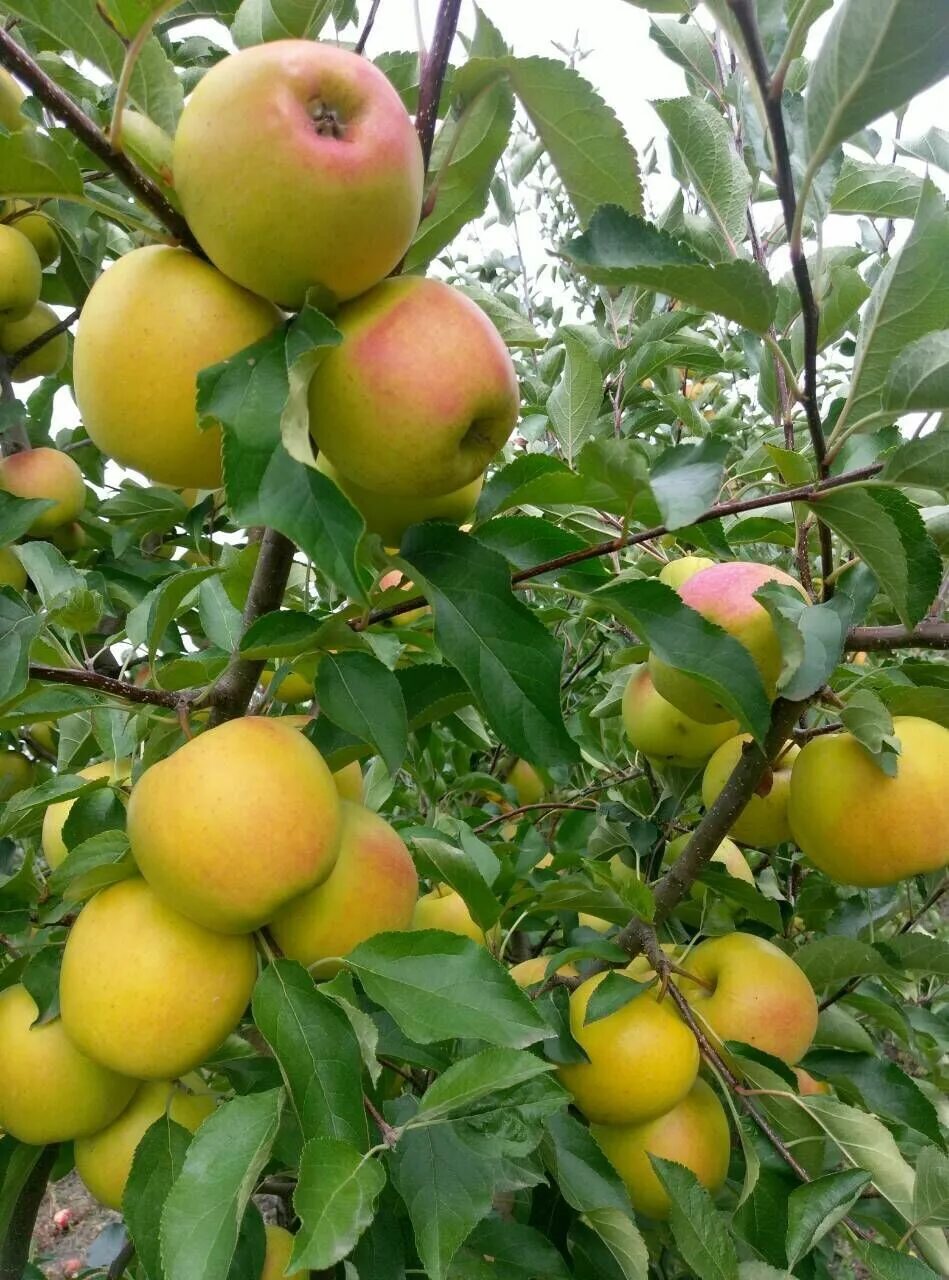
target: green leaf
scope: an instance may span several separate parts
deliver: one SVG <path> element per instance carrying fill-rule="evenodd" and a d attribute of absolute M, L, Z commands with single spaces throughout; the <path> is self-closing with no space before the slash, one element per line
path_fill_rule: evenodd
<path fill-rule="evenodd" d="M 321 712 L 341 728 L 372 745 L 385 761 L 390 773 L 394 776 L 401 766 L 406 754 L 408 733 L 406 711 L 400 685 L 396 677 L 383 663 L 367 652 L 345 651 L 338 654 L 326 653 L 322 656 L 317 671 L 315 690 Z"/>
<path fill-rule="evenodd" d="M 507 346 L 513 349 L 542 349 L 548 342 L 522 313 L 514 300 L 475 285 L 455 285 L 456 289 L 476 303 L 487 315 Z"/>
<path fill-rule="evenodd" d="M 754 593 L 756 598 L 770 613 L 782 647 L 782 668 L 776 687 L 789 700 L 800 700 L 810 697 L 826 684 L 841 659 L 849 619 L 841 615 L 834 602 L 820 605 L 808 605 L 794 589 L 782 584 L 769 583 Z"/>
<path fill-rule="evenodd" d="M 949 1227 L 949 1158 L 944 1151 L 935 1146 L 926 1146 L 920 1153 L 917 1159 L 914 1195 L 914 1220 L 921 1224 Z"/>
<path fill-rule="evenodd" d="M 807 136 L 812 166 L 827 158 L 834 148 L 884 114 L 899 107 L 943 77 L 949 56 L 949 14 L 941 0 L 846 0 L 834 16 L 810 70 L 805 106 Z"/>
<path fill-rule="evenodd" d="M 105 779 L 90 781 L 75 775 L 59 773 L 36 786 L 17 793 L 6 802 L 0 815 L 0 836 L 20 835 L 39 828 L 45 810 L 51 803 L 75 797 L 85 789 L 105 785 Z"/>
<path fill-rule="evenodd" d="M 465 937 L 431 930 L 418 932 L 382 933 L 356 947 L 344 961 L 356 976 L 370 998 L 389 1012 L 406 1036 L 423 1044 L 458 1037 L 473 1037 L 501 1047 L 522 1048 L 552 1035 L 531 1001 L 483 947 Z"/>
<path fill-rule="evenodd" d="M 923 190 L 923 179 L 902 166 L 868 163 L 846 158 L 840 171 L 831 198 L 831 211 L 838 213 L 890 218 L 914 218 Z"/>
<path fill-rule="evenodd" d="M 289 1266 L 302 1270 L 320 1270 L 332 1268 L 350 1253 L 374 1216 L 375 1203 L 385 1184 L 386 1172 L 378 1160 L 364 1156 L 353 1146 L 337 1139 L 323 1138 L 307 1142 L 301 1157 L 298 1182 L 294 1195 L 294 1207 L 301 1220 L 301 1228 L 296 1236 Z"/>
<path fill-rule="evenodd" d="M 898 355 L 889 372 L 883 391 L 884 407 L 899 413 L 914 411 L 940 410 L 949 407 L 949 328 L 927 334 L 909 345 Z"/>
<path fill-rule="evenodd" d="M 489 1095 L 504 1092 L 525 1081 L 553 1070 L 554 1065 L 530 1053 L 515 1049 L 491 1048 L 455 1062 L 430 1086 L 422 1097 L 415 1117 L 407 1125 L 413 1128 L 438 1122 L 459 1111 L 471 1111 L 474 1105 Z"/>
<path fill-rule="evenodd" d="M 769 703 L 757 669 L 744 646 L 684 603 L 673 589 L 655 580 L 620 582 L 596 592 L 592 599 L 628 619 L 658 658 L 693 677 L 733 714 L 738 721 L 760 741 L 765 737 L 770 716 Z"/>
<path fill-rule="evenodd" d="M 928 164 L 932 164 L 949 172 L 949 131 L 933 125 L 927 132 L 917 139 L 907 140 L 901 139 L 895 144 L 900 153 L 917 158 Z"/>
<path fill-rule="evenodd" d="M 567 1203 L 578 1212 L 585 1213 L 608 1210 L 628 1215 L 630 1211 L 628 1194 L 621 1180 L 598 1146 L 587 1128 L 568 1112 L 564 1111 L 547 1119 L 541 1152 L 544 1163 Z"/>
<path fill-rule="evenodd" d="M 630 1215 L 616 1209 L 605 1208 L 588 1211 L 583 1214 L 582 1221 L 593 1230 L 605 1246 L 624 1280 L 648 1280 L 649 1270 L 649 1257 L 645 1242 Z"/>
<path fill-rule="evenodd" d="M 733 253 L 744 240 L 747 229 L 747 207 L 752 185 L 750 174 L 736 149 L 730 126 L 712 103 L 692 97 L 656 100 L 651 104 L 667 129 L 674 150 L 708 214 L 729 242 Z"/>
<path fill-rule="evenodd" d="M 618 500 L 622 513 L 630 517 L 639 500 L 650 493 L 650 461 L 642 447 L 635 441 L 610 436 L 591 440 L 584 446 L 577 463 L 581 475 L 586 479 L 611 490 Z M 585 570 L 589 566 L 578 566 Z"/>
<path fill-rule="evenodd" d="M 478 925 L 488 930 L 497 920 L 503 909 L 490 888 L 500 869 L 497 860 L 492 853 L 487 864 L 475 855 L 475 849 L 469 841 L 459 847 L 445 839 L 442 833 L 427 828 L 406 830 L 401 833 L 420 857 L 418 864 L 420 873 L 440 882 L 447 883 L 461 895 Z"/>
<path fill-rule="evenodd" d="M 59 1016 L 59 979 L 62 960 L 62 946 L 47 946 L 31 955 L 21 975 L 20 980 L 33 999 L 38 1011 L 34 1026 L 44 1025 Z"/>
<path fill-rule="evenodd" d="M 938 551 L 927 533 L 918 510 L 899 489 L 879 484 L 846 486 L 826 493 L 806 504 L 856 552 L 875 576 L 905 625 L 912 628 L 925 616 L 938 590 L 941 577 L 941 563 Z"/>
<path fill-rule="evenodd" d="M 650 1160 L 661 1182 L 671 1199 L 670 1226 L 681 1255 L 698 1280 L 738 1280 L 738 1260 L 723 1219 L 715 1209 L 709 1194 L 690 1170 L 675 1162 L 650 1155 Z"/>
<path fill-rule="evenodd" d="M 804 944 L 794 952 L 794 960 L 808 978 L 815 991 L 820 992 L 831 986 L 837 986 L 854 977 L 891 975 L 891 967 L 880 953 L 868 943 L 841 936 L 826 936 Z"/>
<path fill-rule="evenodd" d="M 841 712 L 841 719 L 844 726 L 864 747 L 873 758 L 875 764 L 888 776 L 895 777 L 897 773 L 899 745 L 890 712 L 880 698 L 869 690 L 859 688 L 849 694 L 847 705 Z"/>
<path fill-rule="evenodd" d="M 916 1258 L 874 1242 L 855 1241 L 854 1247 L 861 1260 L 867 1267 L 874 1280 L 938 1280 L 936 1273 Z"/>
<path fill-rule="evenodd" d="M 910 972 L 918 972 L 940 978 L 949 979 L 949 942 L 916 932 L 887 939 L 885 945 L 887 952 L 894 954 L 898 968 Z"/>
<path fill-rule="evenodd" d="M 509 1280 L 533 1280 L 536 1276 L 547 1280 L 573 1280 L 560 1252 L 539 1230 L 506 1218 L 491 1216 L 479 1224 L 467 1239 L 467 1250 L 481 1259 L 491 1258 L 488 1274 L 495 1272 Z M 459 1272 L 458 1280 L 466 1280 L 469 1273 L 463 1269 Z M 454 1280 L 455 1268 L 450 1275 Z"/>
<path fill-rule="evenodd" d="M 22 537 L 40 514 L 54 504 L 51 499 L 21 499 L 0 490 L 0 546 L 7 546 Z M 4 141 L 0 135 L 0 144 Z"/>
<path fill-rule="evenodd" d="M 319 992 L 306 968 L 292 960 L 280 959 L 265 967 L 255 987 L 252 1007 L 256 1025 L 272 1049 L 283 1074 L 305 1143 L 314 1138 L 332 1138 L 365 1150 L 368 1138 L 361 1088 L 361 1054 L 351 1025 L 343 1012 Z"/>
<path fill-rule="evenodd" d="M 276 1138 L 283 1104 L 282 1089 L 232 1098 L 206 1119 L 192 1141 L 179 1174 L 166 1199 L 161 1221 L 161 1245 L 165 1280 L 226 1280 L 245 1210 Z"/>
<path fill-rule="evenodd" d="M 128 615 L 127 626 L 129 638 L 133 643 L 147 645 L 149 661 L 154 661 L 155 655 L 161 646 L 167 629 L 181 609 L 186 599 L 209 577 L 221 572 L 214 566 L 185 569 L 165 579 L 159 587 L 149 593 Z"/>
<path fill-rule="evenodd" d="M 915 485 L 942 490 L 949 489 L 949 430 L 937 430 L 915 440 L 904 441 L 887 458 L 880 480 L 901 486 Z"/>
<path fill-rule="evenodd" d="M 553 389 L 547 402 L 547 409 L 552 427 L 562 447 L 567 463 L 572 466 L 576 454 L 592 433 L 600 414 L 603 398 L 603 380 L 600 368 L 588 345 L 567 331 L 564 335 L 566 357 L 562 376 Z"/>
<path fill-rule="evenodd" d="M 199 619 L 206 635 L 212 644 L 228 653 L 236 651 L 240 642 L 243 625 L 241 613 L 231 602 L 220 577 L 212 577 L 202 582 L 199 589 L 198 604 Z"/>
<path fill-rule="evenodd" d="M 593 282 L 609 286 L 642 285 L 722 315 L 757 333 L 766 331 L 774 315 L 777 295 L 766 273 L 756 264 L 742 260 L 713 264 L 704 261 L 691 249 L 667 233 L 613 205 L 597 209 L 586 233 L 566 245 L 562 255 Z"/>
<path fill-rule="evenodd" d="M 127 1229 L 139 1262 L 144 1269 L 148 1280 L 164 1280 L 160 1246 L 160 1223 L 166 1200 L 183 1167 L 192 1135 L 165 1114 L 148 1129 L 135 1150 L 129 1176 L 123 1196 L 122 1209 Z"/>
<path fill-rule="evenodd" d="M 26 687 L 28 680 L 29 654 L 32 641 L 38 636 L 43 626 L 43 619 L 24 603 L 11 587 L 0 587 L 0 706 L 21 693 Z"/>
<path fill-rule="evenodd" d="M 231 25 L 230 32 L 235 44 L 241 49 L 270 41 L 291 38 L 315 39 L 333 11 L 335 0 L 242 0 Z"/>
<path fill-rule="evenodd" d="M 504 556 L 514 569 L 524 569 L 586 548 L 591 544 L 579 535 L 545 518 L 526 515 L 512 515 L 493 519 L 476 530 L 475 536 L 479 542 Z M 591 559 L 572 566 L 545 574 L 536 579 L 538 583 L 559 581 L 588 590 L 605 582 L 610 576 L 601 559 Z M 627 443 L 611 441 L 594 441 L 585 449 L 584 454 L 600 444 Z"/>
<path fill-rule="evenodd" d="M 870 1181 L 870 1175 L 861 1169 L 851 1169 L 836 1173 L 832 1173 L 797 1188 L 788 1198 L 787 1258 L 792 1267 L 822 1239 L 841 1219 L 845 1217 Z"/>
<path fill-rule="evenodd" d="M 843 1101 L 859 1104 L 882 1119 L 909 1126 L 935 1142 L 942 1142 L 936 1109 L 912 1078 L 895 1063 L 875 1054 L 857 1053 L 828 1049 L 812 1049 L 807 1055 L 807 1068 L 832 1084 Z"/>
<path fill-rule="evenodd" d="M 650 485 L 664 524 L 671 529 L 683 528 L 691 524 L 717 501 L 722 486 L 725 460 L 730 449 L 726 441 L 709 437 L 696 444 L 680 444 L 666 450 L 654 463 L 650 472 Z"/>
<path fill-rule="evenodd" d="M 51 891 L 72 898 L 68 888 L 73 882 L 82 879 L 83 896 L 87 896 L 89 888 L 98 889 L 134 873 L 135 868 L 130 856 L 130 848 L 127 836 L 123 830 L 104 830 L 76 844 L 69 849 L 67 856 L 49 877 L 48 884 Z M 89 880 L 92 872 L 101 873 Z"/>
<path fill-rule="evenodd" d="M 316 638 L 324 623 L 312 615 L 293 610 L 284 609 L 266 614 L 255 621 L 244 634 L 240 642 L 240 654 L 248 659 L 272 658 L 280 659 L 296 657 L 317 647 Z"/>
<path fill-rule="evenodd" d="M 83 181 L 78 162 L 51 137 L 31 129 L 25 129 L 0 137 L 0 194 L 32 199 L 80 196 L 83 191 Z"/>
<path fill-rule="evenodd" d="M 666 19 L 652 19 L 649 28 L 649 35 L 668 58 L 708 88 L 719 91 L 718 77 L 711 45 L 706 35 L 697 23 L 683 23 Z"/>
<path fill-rule="evenodd" d="M 588 1025 L 612 1014 L 640 995 L 649 984 L 640 982 L 618 971 L 610 971 L 596 989 L 589 999 L 583 1025 Z"/>
<path fill-rule="evenodd" d="M 544 766 L 576 760 L 578 751 L 563 723 L 560 700 L 561 647 L 529 608 L 514 596 L 507 567 L 502 558 L 472 537 L 440 523 L 410 527 L 402 543 L 402 559 L 409 577 L 420 583 L 434 610 L 436 643 L 464 678 L 490 726 L 514 753 Z"/>

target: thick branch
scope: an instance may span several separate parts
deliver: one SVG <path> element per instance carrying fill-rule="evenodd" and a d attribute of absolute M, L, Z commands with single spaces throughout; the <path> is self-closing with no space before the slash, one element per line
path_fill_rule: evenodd
<path fill-rule="evenodd" d="M 899 648 L 926 648 L 942 650 L 949 649 L 949 623 L 926 619 L 911 629 L 900 626 L 858 627 L 850 629 L 844 647 L 850 651 L 887 651 Z"/>
<path fill-rule="evenodd" d="M 47 75 L 26 50 L 19 45 L 10 32 L 0 28 L 0 63 L 26 84 L 49 111 L 66 125 L 122 182 L 136 198 L 152 212 L 177 241 L 195 251 L 201 252 L 184 217 L 169 202 L 159 188 L 122 153 L 111 145 L 108 138 L 89 116 Z"/>
<path fill-rule="evenodd" d="M 22 1280 L 29 1258 L 30 1248 L 36 1217 L 41 1204 L 49 1176 L 57 1157 L 59 1147 L 52 1145 L 43 1149 L 21 1188 L 8 1223 L 6 1235 L 0 1243 L 0 1280 Z"/>
<path fill-rule="evenodd" d="M 438 108 L 452 44 L 454 40 L 459 15 L 461 0 L 441 0 L 436 21 L 435 33 L 421 72 L 416 127 L 422 151 L 426 172 L 431 156 Z"/>
<path fill-rule="evenodd" d="M 191 691 L 169 691 L 141 688 L 131 683 L 81 668 L 61 668 L 35 664 L 29 664 L 29 678 L 50 683 L 72 685 L 87 688 L 134 703 L 153 705 L 173 709 L 190 705 L 197 700 L 197 695 Z"/>

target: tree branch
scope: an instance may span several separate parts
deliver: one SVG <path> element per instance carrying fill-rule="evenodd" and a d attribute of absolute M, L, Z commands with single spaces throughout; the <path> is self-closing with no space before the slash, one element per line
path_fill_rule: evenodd
<path fill-rule="evenodd" d="M 150 210 L 178 242 L 196 252 L 201 252 L 183 216 L 172 206 L 158 187 L 121 152 L 112 146 L 107 136 L 95 123 L 43 70 L 39 65 L 8 31 L 0 28 L 0 63 L 30 87 L 36 96 L 53 115 L 64 123 L 77 138 L 111 170 L 137 199 Z"/>
<path fill-rule="evenodd" d="M 159 706 L 176 710 L 182 706 L 189 707 L 197 701 L 199 695 L 193 691 L 170 691 L 141 688 L 131 683 L 81 668 L 61 668 L 35 664 L 29 664 L 29 678 L 50 683 L 72 685 L 87 688 L 134 703 Z"/>
<path fill-rule="evenodd" d="M 849 631 L 844 647 L 850 651 L 888 651 L 899 648 L 928 648 L 942 650 L 949 649 L 949 623 L 928 619 L 911 629 L 900 626 L 856 627 Z"/>
<path fill-rule="evenodd" d="M 49 1176 L 58 1155 L 58 1146 L 52 1145 L 43 1149 L 21 1187 L 11 1214 L 4 1239 L 0 1243 L 0 1280 L 22 1280 L 29 1257 L 31 1243 L 36 1217 L 44 1195 Z"/>
<path fill-rule="evenodd" d="M 354 47 L 354 52 L 361 55 L 363 54 L 370 34 L 374 25 L 381 0 L 372 0 L 371 6 L 364 25 L 357 41 Z"/>
<path fill-rule="evenodd" d="M 39 334 L 21 348 L 7 358 L 7 364 L 11 371 L 30 356 L 42 348 L 54 338 L 67 331 L 80 315 L 80 308 L 75 308 L 70 314 L 60 320 L 53 326 Z"/>
<path fill-rule="evenodd" d="M 421 70 L 418 106 L 415 124 L 421 146 L 426 173 L 430 162 L 438 108 L 452 44 L 454 40 L 459 15 L 461 0 L 440 0 L 434 36 Z"/>
<path fill-rule="evenodd" d="M 540 802 L 521 806 L 491 817 L 474 829 L 475 834 L 480 833 L 494 825 L 515 819 L 526 813 L 534 811 L 546 812 L 568 810 L 594 811 L 596 805 L 567 802 L 555 802 Z"/>

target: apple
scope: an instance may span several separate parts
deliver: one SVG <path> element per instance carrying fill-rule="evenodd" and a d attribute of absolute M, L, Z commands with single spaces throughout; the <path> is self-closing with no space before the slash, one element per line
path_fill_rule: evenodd
<path fill-rule="evenodd" d="M 27 574 L 20 561 L 10 547 L 0 547 L 0 587 L 9 586 L 19 593 L 25 589 L 27 582 Z"/>
<path fill-rule="evenodd" d="M 607 974 L 599 972 L 581 984 L 571 995 L 569 1005 L 570 1030 L 573 1037 L 588 1056 L 590 1062 L 563 1064 L 557 1069 L 561 1082 L 571 1093 L 579 1110 L 593 1123 L 614 1125 L 635 1124 L 662 1114 L 682 1100 L 694 1085 L 699 1065 L 699 1050 L 694 1036 L 668 998 L 659 1002 L 655 988 L 646 989 L 610 1015 L 583 1025 L 590 997 Z"/>
<path fill-rule="evenodd" d="M 410 580 L 406 580 L 400 569 L 394 569 L 387 572 L 380 577 L 378 584 L 380 591 L 386 591 L 398 588 L 410 596 L 418 595 L 418 591 Z M 409 626 L 418 619 L 430 613 L 429 605 L 424 605 L 416 609 L 412 609 L 400 614 L 396 615 L 390 619 L 391 624 L 397 628 Z"/>
<path fill-rule="evenodd" d="M 713 566 L 716 562 L 706 557 L 689 555 L 669 561 L 664 565 L 658 576 L 660 582 L 677 589 L 697 573 L 704 569 Z"/>
<path fill-rule="evenodd" d="M 378 494 L 353 483 L 336 470 L 323 453 L 318 453 L 316 467 L 331 479 L 363 516 L 368 532 L 378 534 L 387 547 L 398 547 L 407 528 L 414 524 L 429 520 L 442 520 L 461 525 L 471 517 L 482 489 L 484 477 L 480 475 L 458 490 L 432 498 L 406 497 Z"/>
<path fill-rule="evenodd" d="M 683 767 L 694 767 L 704 763 L 718 746 L 734 732 L 738 725 L 733 721 L 715 725 L 702 723 L 692 719 L 663 698 L 656 689 L 648 667 L 642 665 L 631 675 L 623 695 L 622 716 L 627 737 L 631 745 L 651 760 L 661 764 Z"/>
<path fill-rule="evenodd" d="M 288 903 L 269 924 L 270 932 L 285 955 L 309 967 L 316 966 L 316 977 L 332 977 L 341 969 L 337 957 L 345 957 L 356 945 L 382 932 L 407 929 L 411 926 L 418 893 L 418 878 L 412 858 L 400 836 L 383 818 L 358 804 L 341 801 L 342 822 L 338 856 L 331 873 L 320 885 Z"/>
<path fill-rule="evenodd" d="M 433 279 L 406 276 L 388 280 L 341 308 L 334 321 L 344 337 L 341 345 L 329 349 L 313 375 L 309 391 L 310 431 L 319 449 L 347 479 L 374 493 L 421 500 L 452 493 L 475 481 L 508 438 L 518 417 L 519 397 L 517 378 L 508 350 L 491 321 L 475 303 L 448 285 Z"/>
<path fill-rule="evenodd" d="M 0 803 L 5 802 L 18 792 L 27 788 L 32 784 L 33 776 L 33 767 L 30 761 L 24 756 L 17 752 L 0 750 Z"/>
<path fill-rule="evenodd" d="M 267 922 L 290 900 L 326 879 L 336 862 L 340 831 L 340 799 L 331 773 L 317 749 L 303 735 L 276 717 L 239 717 L 200 734 L 170 756 L 150 766 L 133 788 L 128 810 L 128 834 L 136 863 L 153 890 L 168 906 L 209 929 L 224 933 L 250 932 Z"/>
<path fill-rule="evenodd" d="M 80 523 L 74 521 L 52 531 L 49 536 L 49 540 L 61 551 L 66 555 L 72 555 L 86 546 L 89 541 L 85 530 Z"/>
<path fill-rule="evenodd" d="M 683 601 L 738 640 L 748 651 L 758 669 L 769 697 L 774 698 L 782 661 L 780 643 L 769 612 L 754 597 L 754 592 L 771 582 L 792 587 L 807 601 L 807 596 L 800 584 L 778 568 L 752 562 L 733 561 L 714 564 L 689 577 L 678 590 Z M 661 695 L 695 720 L 712 724 L 728 720 L 731 714 L 694 679 L 650 654 L 649 665 L 656 688 Z"/>
<path fill-rule="evenodd" d="M 21 105 L 25 101 L 26 95 L 12 75 L 4 68 L 0 67 L 0 126 L 9 132 L 16 132 L 26 127 L 28 123 L 26 118 L 21 111 Z"/>
<path fill-rule="evenodd" d="M 277 1225 L 267 1223 L 265 1227 L 266 1239 L 266 1251 L 263 1269 L 259 1280 L 305 1280 L 312 1274 L 308 1271 L 298 1271 L 287 1274 L 294 1243 L 294 1236 L 285 1229 Z"/>
<path fill-rule="evenodd" d="M 723 865 L 730 876 L 754 885 L 755 881 L 753 873 L 746 859 L 736 844 L 726 837 L 717 847 L 711 858 L 712 863 Z M 675 838 L 667 843 L 663 859 L 664 863 L 672 863 L 680 856 L 691 838 L 691 832 Z M 706 895 L 706 885 L 694 884 L 691 889 L 692 897 L 701 901 Z"/>
<path fill-rule="evenodd" d="M 825 1081 L 819 1081 L 803 1068 L 795 1066 L 793 1070 L 798 1083 L 798 1091 L 801 1096 L 827 1095 L 832 1092 L 830 1084 Z"/>
<path fill-rule="evenodd" d="M 77 796 L 71 799 L 50 804 L 44 812 L 41 834 L 41 844 L 44 856 L 50 868 L 55 869 L 65 860 L 68 851 L 63 839 L 63 828 Z M 78 776 L 90 781 L 108 777 L 113 785 L 127 782 L 130 775 L 130 762 L 126 760 L 95 763 L 78 772 Z"/>
<path fill-rule="evenodd" d="M 106 455 L 164 485 L 213 489 L 221 485 L 220 430 L 198 430 L 195 405 L 197 373 L 230 357 L 269 334 L 280 323 L 280 313 L 271 304 L 243 290 L 204 261 L 182 249 L 152 245 L 125 254 L 98 278 L 85 303 L 77 329 L 73 357 L 74 388 L 77 404 L 90 437 Z"/>
<path fill-rule="evenodd" d="M 180 202 L 174 188 L 173 161 L 174 142 L 171 136 L 150 118 L 126 106 L 122 113 L 120 138 L 121 148 L 159 187 L 172 206 L 180 209 Z"/>
<path fill-rule="evenodd" d="M 31 536 L 43 536 L 73 521 L 85 509 L 86 491 L 82 473 L 73 459 L 67 454 L 49 446 L 18 452 L 0 461 L 0 489 L 20 498 L 51 500 L 54 504 L 35 518 L 28 531 Z"/>
<path fill-rule="evenodd" d="M 428 894 L 421 896 L 416 904 L 412 924 L 415 930 L 437 929 L 465 936 L 482 945 L 487 945 L 486 935 L 473 919 L 463 898 L 447 885 L 436 885 Z"/>
<path fill-rule="evenodd" d="M 517 759 L 508 770 L 505 779 L 506 783 L 513 787 L 517 801 L 518 807 L 540 802 L 546 793 L 546 783 L 534 766 L 522 759 Z"/>
<path fill-rule="evenodd" d="M 664 1114 L 642 1124 L 618 1127 L 595 1125 L 592 1129 L 593 1136 L 624 1182 L 635 1210 L 657 1220 L 669 1218 L 671 1201 L 650 1160 L 650 1155 L 673 1161 L 690 1169 L 705 1188 L 714 1194 L 726 1180 L 730 1155 L 730 1133 L 726 1113 L 711 1087 L 699 1077 L 685 1098 Z"/>
<path fill-rule="evenodd" d="M 64 952 L 60 983 L 60 998 L 63 1026 L 76 1046 L 103 1066 L 139 1080 L 171 1080 L 199 1067 L 237 1026 L 249 1000 L 257 975 L 256 951 L 251 936 L 231 936 L 206 930 L 164 904 L 143 879 L 131 878 L 99 891 L 83 908 L 70 931 Z"/>
<path fill-rule="evenodd" d="M 578 913 L 578 924 L 583 927 L 593 930 L 601 934 L 605 934 L 610 932 L 615 927 L 613 923 L 588 913 Z"/>
<path fill-rule="evenodd" d="M 0 351 L 7 356 L 13 355 L 59 323 L 60 318 L 53 309 L 40 301 L 21 319 L 0 324 Z M 65 365 L 68 353 L 68 338 L 64 331 L 49 340 L 35 352 L 16 364 L 11 371 L 11 379 L 16 383 L 57 374 Z"/>
<path fill-rule="evenodd" d="M 550 957 L 541 955 L 524 960 L 511 967 L 509 973 L 520 988 L 528 988 L 545 981 L 547 976 L 546 971 Z M 557 967 L 556 974 L 565 977 L 575 978 L 579 976 L 578 969 L 570 962 Z"/>
<path fill-rule="evenodd" d="M 38 301 L 42 282 L 42 267 L 35 249 L 26 236 L 12 226 L 0 222 L 0 323 L 21 319 L 28 314 Z"/>
<path fill-rule="evenodd" d="M 291 670 L 287 670 L 281 676 L 275 687 L 273 696 L 276 701 L 288 704 L 293 704 L 311 700 L 314 695 L 314 689 L 313 682 L 298 672 Z M 275 671 L 265 671 L 261 673 L 260 682 L 265 689 L 269 689 L 274 679 Z"/>
<path fill-rule="evenodd" d="M 808 859 L 828 876 L 841 884 L 869 887 L 890 885 L 911 876 L 939 871 L 949 860 L 949 729 L 932 720 L 911 716 L 896 716 L 892 722 L 901 745 L 896 777 L 885 776 L 856 738 L 846 732 L 812 738 L 799 754 L 792 769 L 788 813 L 794 839 Z"/>
<path fill-rule="evenodd" d="M 717 1040 L 743 1042 L 794 1065 L 809 1048 L 817 1028 L 818 1010 L 815 994 L 803 972 L 788 955 L 768 941 L 751 934 L 736 932 L 706 940 L 693 949 L 684 963 L 689 973 L 707 985 L 701 985 L 683 976 L 674 977 L 699 1020 L 707 1026 Z"/>
<path fill-rule="evenodd" d="M 333 778 L 339 794 L 342 799 L 357 804 L 361 804 L 363 800 L 363 779 L 361 767 L 358 761 L 353 761 L 333 773 Z"/>
<path fill-rule="evenodd" d="M 123 1195 L 137 1147 L 152 1124 L 167 1114 L 171 1120 L 193 1133 L 215 1108 L 215 1097 L 209 1093 L 192 1093 L 172 1081 L 154 1081 L 141 1084 L 128 1106 L 111 1124 L 74 1144 L 76 1169 L 86 1187 L 99 1202 L 116 1211 L 121 1211 Z"/>
<path fill-rule="evenodd" d="M 36 721 L 28 725 L 22 727 L 20 731 L 30 743 L 34 744 L 49 755 L 55 757 L 57 750 L 57 739 L 58 727 L 56 721 Z"/>
<path fill-rule="evenodd" d="M 126 1107 L 137 1083 L 90 1059 L 72 1042 L 60 1018 L 34 1027 L 39 1009 L 23 985 L 12 985 L 0 992 L 0 1119 L 0 1128 L 19 1141 L 36 1146 L 67 1141 L 90 1134 L 109 1124 Z"/>
<path fill-rule="evenodd" d="M 308 289 L 315 286 L 343 301 L 364 293 L 398 266 L 414 236 L 420 215 L 425 175 L 416 131 L 394 87 L 372 62 L 338 46 L 300 39 L 259 44 L 222 60 L 204 76 L 186 104 L 175 135 L 174 182 L 185 215 L 203 249 L 219 269 L 246 288 L 293 309 L 302 306 Z"/>
<path fill-rule="evenodd" d="M 759 789 L 749 800 L 730 828 L 731 835 L 743 843 L 758 847 L 772 847 L 791 839 L 788 811 L 791 770 L 799 751 L 797 745 L 789 745 L 765 776 Z M 718 796 L 739 761 L 744 743 L 751 741 L 751 735 L 741 734 L 733 737 L 719 747 L 708 762 L 702 780 L 702 798 L 706 807 L 710 807 Z"/>
<path fill-rule="evenodd" d="M 32 203 L 25 200 L 9 200 L 2 206 L 2 217 L 5 222 L 13 226 L 27 238 L 35 249 L 43 268 L 51 266 L 58 260 L 60 253 L 60 242 L 58 233 L 53 222 Z"/>

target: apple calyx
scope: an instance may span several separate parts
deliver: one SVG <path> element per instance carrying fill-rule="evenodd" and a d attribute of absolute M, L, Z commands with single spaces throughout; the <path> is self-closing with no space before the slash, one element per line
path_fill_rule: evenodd
<path fill-rule="evenodd" d="M 318 97 L 310 102 L 307 109 L 314 126 L 315 131 L 319 136 L 342 139 L 345 132 L 344 122 L 338 109 L 331 107 Z"/>

